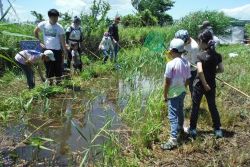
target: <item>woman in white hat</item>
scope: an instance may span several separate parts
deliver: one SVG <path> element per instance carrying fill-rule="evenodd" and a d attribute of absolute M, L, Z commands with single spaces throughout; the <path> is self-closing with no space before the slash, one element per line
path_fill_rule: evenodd
<path fill-rule="evenodd" d="M 35 50 L 24 50 L 19 52 L 18 52 L 15 57 L 15 60 L 18 65 L 24 72 L 26 76 L 29 89 L 31 89 L 35 87 L 34 71 L 32 67 L 35 65 L 37 65 L 38 72 L 42 81 L 44 82 L 45 81 L 45 77 L 44 79 L 41 69 L 41 66 L 42 62 L 55 61 L 54 55 L 52 51 L 51 50 L 47 50 L 43 53 L 39 52 Z"/>

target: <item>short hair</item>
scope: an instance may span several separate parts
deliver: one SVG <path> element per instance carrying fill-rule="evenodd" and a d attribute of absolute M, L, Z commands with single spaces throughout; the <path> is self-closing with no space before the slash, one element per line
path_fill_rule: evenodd
<path fill-rule="evenodd" d="M 60 15 L 58 11 L 59 10 L 54 9 L 50 9 L 48 12 L 48 15 L 49 17 L 54 16 L 59 16 Z"/>

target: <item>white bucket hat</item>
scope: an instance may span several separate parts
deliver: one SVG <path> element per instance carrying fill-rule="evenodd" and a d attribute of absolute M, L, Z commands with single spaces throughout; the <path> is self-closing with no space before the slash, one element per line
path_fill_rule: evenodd
<path fill-rule="evenodd" d="M 54 53 L 50 50 L 45 50 L 47 51 L 44 51 L 45 56 L 47 56 L 50 60 L 51 61 L 55 61 Z"/>

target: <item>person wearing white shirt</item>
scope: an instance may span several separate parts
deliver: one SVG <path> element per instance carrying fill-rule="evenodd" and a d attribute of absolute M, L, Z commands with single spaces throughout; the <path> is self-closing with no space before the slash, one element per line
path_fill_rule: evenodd
<path fill-rule="evenodd" d="M 200 53 L 199 49 L 199 45 L 198 44 L 194 39 L 190 37 L 188 31 L 186 30 L 180 30 L 175 33 L 175 38 L 178 38 L 183 40 L 185 44 L 184 47 L 184 48 L 186 52 L 181 56 L 184 58 L 190 63 L 191 69 L 191 78 L 189 80 L 189 89 L 192 96 L 193 86 L 193 82 L 197 74 L 197 70 L 195 66 L 196 63 L 198 59 L 197 58 L 198 54 Z"/>
<path fill-rule="evenodd" d="M 59 13 L 56 9 L 52 9 L 48 11 L 49 20 L 47 21 L 40 22 L 35 29 L 34 32 L 35 37 L 40 41 L 39 34 L 41 31 L 43 35 L 43 44 L 42 42 L 40 43 L 41 47 L 45 50 L 47 49 L 52 50 L 53 54 L 54 52 L 55 61 L 53 61 L 45 62 L 46 72 L 46 74 L 47 78 L 56 77 L 57 79 L 57 83 L 59 83 L 61 79 L 63 67 L 62 69 L 63 62 L 64 57 L 63 59 L 62 49 L 64 53 L 64 55 L 67 55 L 67 51 L 66 48 L 64 35 L 65 33 L 63 27 L 58 23 L 57 23 L 59 15 Z M 51 78 L 50 80 L 50 84 L 53 84 L 53 80 Z"/>
<path fill-rule="evenodd" d="M 108 52 L 111 52 L 109 53 L 112 61 L 113 58 L 114 48 L 111 38 L 109 37 L 109 33 L 107 32 L 105 32 L 101 42 L 100 41 L 99 50 L 103 50 L 102 51 L 104 55 L 104 63 L 106 63 L 106 60 L 107 62 L 109 55 L 108 57 Z"/>

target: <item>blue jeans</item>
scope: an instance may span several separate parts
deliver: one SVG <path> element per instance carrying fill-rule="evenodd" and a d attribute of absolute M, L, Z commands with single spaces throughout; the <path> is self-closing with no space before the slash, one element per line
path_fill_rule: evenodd
<path fill-rule="evenodd" d="M 117 58 L 118 56 L 117 55 L 119 50 L 119 46 L 118 43 L 114 43 L 113 46 L 114 44 L 114 62 L 116 63 L 117 62 Z"/>
<path fill-rule="evenodd" d="M 102 50 L 104 57 L 104 62 L 105 64 L 108 59 L 110 53 L 110 59 L 112 60 L 113 59 L 113 55 L 111 50 L 109 54 L 108 55 L 108 51 L 105 49 Z"/>
<path fill-rule="evenodd" d="M 174 98 L 170 98 L 168 101 L 168 117 L 170 122 L 171 132 L 171 138 L 177 138 L 178 133 L 182 128 L 183 130 L 184 118 L 184 111 L 183 113 L 184 100 L 186 93 L 184 92 L 178 96 Z"/>
<path fill-rule="evenodd" d="M 16 61 L 16 62 L 19 66 L 24 72 L 27 79 L 27 83 L 29 87 L 29 89 L 31 89 L 35 87 L 34 70 L 33 72 L 33 70 L 30 66 L 22 64 Z"/>

